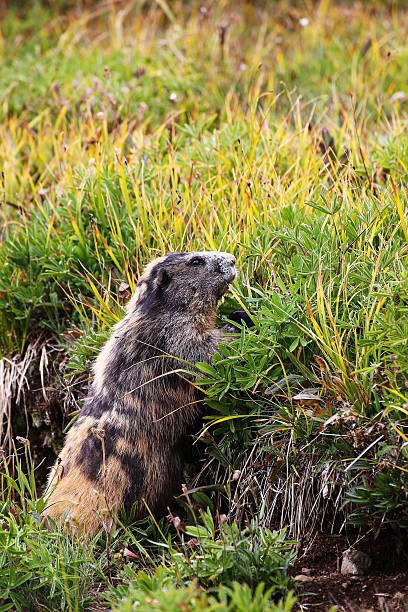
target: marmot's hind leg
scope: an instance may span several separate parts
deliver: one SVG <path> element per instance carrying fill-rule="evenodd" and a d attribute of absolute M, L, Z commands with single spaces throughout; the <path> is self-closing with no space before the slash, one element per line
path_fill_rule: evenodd
<path fill-rule="evenodd" d="M 182 493 L 182 484 L 184 461 L 184 453 L 179 449 L 173 449 L 170 451 L 162 452 L 159 456 L 151 454 L 146 460 L 146 488 L 143 496 L 147 505 L 155 518 L 157 519 L 168 514 L 168 507 L 172 506 L 174 502 L 174 498 Z M 146 509 L 143 514 L 146 515 Z"/>
<path fill-rule="evenodd" d="M 59 524 L 65 516 L 66 525 L 85 533 L 91 536 L 98 531 L 109 517 L 110 512 L 102 493 L 95 489 L 95 483 L 91 482 L 78 468 L 72 467 L 68 476 L 62 478 L 55 491 L 52 492 L 47 504 L 47 508 L 45 514 L 50 517 Z"/>
<path fill-rule="evenodd" d="M 49 480 L 49 487 L 54 489 L 49 498 L 45 514 L 60 522 L 67 511 L 67 522 L 77 523 L 84 527 L 80 530 L 91 536 L 97 532 L 104 524 L 108 524 L 118 516 L 122 503 L 126 506 L 129 498 L 134 502 L 142 497 L 144 484 L 144 469 L 140 475 L 141 465 L 136 460 L 132 463 L 128 456 L 129 465 L 128 469 L 124 470 L 123 458 L 118 455 L 111 454 L 105 461 L 106 470 L 101 462 L 97 465 L 97 475 L 90 474 L 86 460 L 79 461 L 80 455 L 75 456 L 64 473 L 63 463 L 55 468 Z M 134 469 L 131 473 L 131 465 Z"/>

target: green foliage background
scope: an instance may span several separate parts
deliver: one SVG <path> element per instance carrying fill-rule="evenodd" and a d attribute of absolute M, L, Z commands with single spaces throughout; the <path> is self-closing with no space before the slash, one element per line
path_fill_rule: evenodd
<path fill-rule="evenodd" d="M 339 525 L 345 520 L 375 534 L 387 528 L 405 539 L 407 525 L 408 308 L 407 133 L 407 18 L 405 5 L 370 3 L 370 9 L 347 3 L 191 3 L 161 1 L 150 5 L 124 2 L 83 5 L 54 3 L 9 7 L 2 16 L 0 39 L 0 223 L 0 333 L 1 377 L 0 431 L 4 452 L 2 483 L 1 573 L 7 585 L 0 598 L 0 610 L 22 607 L 22 591 L 34 609 L 47 609 L 54 595 L 68 609 L 84 609 L 92 585 L 102 585 L 112 606 L 124 611 L 146 596 L 161 610 L 177 597 L 198 609 L 275 609 L 276 594 L 263 576 L 259 588 L 235 566 L 210 595 L 199 590 L 213 574 L 214 551 L 233 545 L 235 553 L 255 554 L 241 521 L 244 512 L 266 530 L 277 521 L 295 538 L 317 524 Z M 57 449 L 62 416 L 80 405 L 92 360 L 119 317 L 145 263 L 164 251 L 221 249 L 236 254 L 241 274 L 220 310 L 220 323 L 237 305 L 252 312 L 256 325 L 222 348 L 211 366 L 198 365 L 199 382 L 207 396 L 208 415 L 197 444 L 206 459 L 190 501 L 196 517 L 189 529 L 208 529 L 202 507 L 210 510 L 216 525 L 197 553 L 180 555 L 171 537 L 141 526 L 138 539 L 119 527 L 111 543 L 73 544 L 64 534 L 50 535 L 38 522 L 45 502 L 18 466 L 19 481 L 9 468 L 13 449 L 11 425 L 25 429 L 36 464 Z M 130 570 L 122 553 L 129 541 L 144 561 Z M 113 591 L 106 568 L 122 582 L 132 581 L 127 593 Z M 163 542 L 145 558 L 139 547 L 144 538 Z M 286 571 L 271 568 L 271 576 L 284 582 L 278 596 L 287 596 Z M 192 580 L 197 557 L 204 568 L 195 584 Z M 221 529 L 216 521 L 223 512 L 232 531 Z M 27 429 L 23 417 L 22 388 L 26 393 Z M 167 570 L 151 578 L 151 569 L 159 564 Z M 289 595 L 281 609 L 295 605 Z M 241 591 L 234 580 L 247 584 Z"/>

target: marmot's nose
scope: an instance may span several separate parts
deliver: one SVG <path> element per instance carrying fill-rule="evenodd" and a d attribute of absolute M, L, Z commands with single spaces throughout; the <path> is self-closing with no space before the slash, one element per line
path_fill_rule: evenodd
<path fill-rule="evenodd" d="M 224 253 L 220 259 L 219 257 L 218 263 L 220 266 L 231 265 L 235 265 L 236 261 L 236 257 L 230 254 L 226 253 L 225 254 Z"/>
<path fill-rule="evenodd" d="M 223 254 L 223 256 L 218 258 L 217 263 L 217 267 L 219 272 L 229 277 L 235 278 L 236 274 L 234 267 L 236 259 L 233 255 L 229 254 Z"/>

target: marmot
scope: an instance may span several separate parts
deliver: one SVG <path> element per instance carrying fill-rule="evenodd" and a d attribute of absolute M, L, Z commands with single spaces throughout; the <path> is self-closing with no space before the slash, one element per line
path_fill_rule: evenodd
<path fill-rule="evenodd" d="M 111 336 L 102 349 L 94 365 L 94 379 L 88 396 L 77 420 L 68 433 L 64 446 L 50 474 L 48 485 L 53 491 L 48 501 L 46 514 L 59 521 L 65 513 L 90 536 L 95 533 L 109 510 L 117 515 L 123 503 L 127 511 L 137 502 L 136 519 L 147 515 L 143 498 L 155 517 L 163 516 L 174 495 L 180 492 L 185 450 L 188 445 L 188 436 L 197 428 L 203 408 L 199 393 L 193 383 L 193 367 L 196 362 L 210 362 L 224 333 L 231 329 L 215 327 L 216 305 L 236 276 L 235 256 L 221 252 L 177 252 L 160 257 L 149 264 L 137 284 L 135 293 L 127 305 L 127 314 L 113 329 Z"/>

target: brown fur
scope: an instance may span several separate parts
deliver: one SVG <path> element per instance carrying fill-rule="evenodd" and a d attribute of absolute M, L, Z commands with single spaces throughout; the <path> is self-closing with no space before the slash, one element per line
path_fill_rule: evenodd
<path fill-rule="evenodd" d="M 90 535 L 97 531 L 102 518 L 118 514 L 122 503 L 128 511 L 136 501 L 136 518 L 146 515 L 145 501 L 155 516 L 163 515 L 172 499 L 180 490 L 185 452 L 189 445 L 188 438 L 197 426 L 202 412 L 200 397 L 194 385 L 193 365 L 199 361 L 210 362 L 223 333 L 214 327 L 217 302 L 235 277 L 234 257 L 226 253 L 204 252 L 199 253 L 173 253 L 155 260 L 147 266 L 127 307 L 127 314 L 114 328 L 110 338 L 102 349 L 94 365 L 94 380 L 91 390 L 77 421 L 68 433 L 65 444 L 49 478 L 49 486 L 52 491 L 47 508 L 47 514 L 59 521 L 64 515 Z"/>

